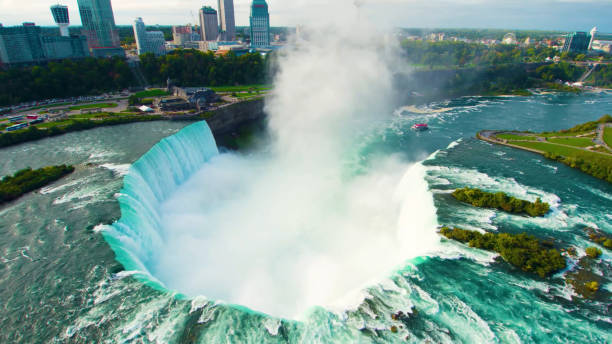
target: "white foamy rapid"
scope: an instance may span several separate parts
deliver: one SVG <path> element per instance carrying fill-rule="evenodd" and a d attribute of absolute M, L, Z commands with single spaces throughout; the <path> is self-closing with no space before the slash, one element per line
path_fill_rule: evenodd
<path fill-rule="evenodd" d="M 378 43 L 384 35 L 361 22 L 343 23 L 309 30 L 307 42 L 302 42 L 282 53 L 274 92 L 267 104 L 272 142 L 266 153 L 248 155 L 230 154 L 218 155 L 205 124 L 196 124 L 163 142 L 134 166 L 127 177 L 121 198 L 123 218 L 105 233 L 126 269 L 142 271 L 165 287 L 189 295 L 241 305 L 279 317 L 297 318 L 313 306 L 333 304 L 353 291 L 378 283 L 410 258 L 425 254 L 438 246 L 436 209 L 425 179 L 425 168 L 419 164 L 410 164 L 395 156 L 369 157 L 366 162 L 355 150 L 362 136 L 391 117 L 392 76 L 389 68 L 396 56 L 392 42 Z M 345 16 L 358 16 L 348 11 Z"/>

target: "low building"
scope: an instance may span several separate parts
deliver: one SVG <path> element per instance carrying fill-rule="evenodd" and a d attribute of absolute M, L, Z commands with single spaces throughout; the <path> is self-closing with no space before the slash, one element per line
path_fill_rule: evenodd
<path fill-rule="evenodd" d="M 208 88 L 204 87 L 174 87 L 173 92 L 176 97 L 179 97 L 185 100 L 194 107 L 200 110 L 206 109 L 210 104 L 216 102 L 219 98 L 217 94 L 212 90 Z"/>
<path fill-rule="evenodd" d="M 180 98 L 166 98 L 158 101 L 156 105 L 161 111 L 165 112 L 176 111 L 180 111 L 192 109 L 194 107 L 189 102 L 184 99 Z"/>

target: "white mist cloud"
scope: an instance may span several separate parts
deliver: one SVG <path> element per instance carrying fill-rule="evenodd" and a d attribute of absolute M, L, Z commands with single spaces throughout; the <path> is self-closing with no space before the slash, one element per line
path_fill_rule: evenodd
<path fill-rule="evenodd" d="M 154 256 L 149 271 L 169 288 L 194 296 L 199 295 L 244 306 L 276 316 L 294 318 L 304 314 L 312 306 L 334 304 L 352 292 L 381 281 L 408 258 L 423 254 L 437 245 L 435 208 L 420 165 L 413 166 L 396 156 L 381 156 L 362 163 L 356 148 L 363 133 L 372 131 L 391 117 L 391 67 L 396 56 L 392 42 L 380 43 L 384 34 L 369 25 L 353 10 L 352 1 L 343 1 L 345 10 L 341 20 L 312 28 L 308 33 L 309 38 L 282 56 L 274 93 L 267 106 L 273 140 L 268 150 L 254 155 L 224 154 L 212 159 L 162 206 L 162 226 L 166 243 Z"/>

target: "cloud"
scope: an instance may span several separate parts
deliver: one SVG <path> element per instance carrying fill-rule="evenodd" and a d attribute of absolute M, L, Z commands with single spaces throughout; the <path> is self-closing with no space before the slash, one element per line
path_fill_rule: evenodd
<path fill-rule="evenodd" d="M 591 27 L 597 25 L 604 31 L 612 32 L 612 25 L 609 20 L 609 15 L 612 11 L 612 3 L 608 0 L 536 0 L 528 2 L 512 0 L 494 1 L 490 0 L 362 0 L 362 10 L 374 23 L 406 27 L 491 27 L 570 30 L 587 30 Z M 182 24 L 195 22 L 192 13 L 197 17 L 197 10 L 203 5 L 217 6 L 217 0 L 147 0 L 114 0 L 113 5 L 117 24 L 130 24 L 135 17 L 142 17 L 147 24 Z M 269 0 L 272 24 L 278 26 L 294 26 L 298 24 L 304 24 L 323 13 L 337 13 L 338 1 L 308 0 Z M 31 0 L 26 2 L 14 0 L 0 0 L 2 11 L 0 21 L 7 25 L 14 25 L 26 21 L 34 21 L 42 25 L 52 24 L 49 6 L 55 4 L 56 0 Z M 250 0 L 235 0 L 237 25 L 246 26 L 248 22 Z M 80 24 L 76 0 L 59 1 L 69 6 L 73 24 Z"/>

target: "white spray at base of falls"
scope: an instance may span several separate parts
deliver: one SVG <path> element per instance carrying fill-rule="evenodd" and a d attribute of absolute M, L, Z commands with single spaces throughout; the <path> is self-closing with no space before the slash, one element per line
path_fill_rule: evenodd
<path fill-rule="evenodd" d="M 301 317 L 310 307 L 334 304 L 348 294 L 380 282 L 410 258 L 425 254 L 438 246 L 436 210 L 426 182 L 424 166 L 406 162 L 396 155 L 365 158 L 357 149 L 362 136 L 376 126 L 385 125 L 391 116 L 392 74 L 389 67 L 397 57 L 391 41 L 380 44 L 381 34 L 366 25 L 338 25 L 309 31 L 309 41 L 281 53 L 279 71 L 273 93 L 267 103 L 270 132 L 273 138 L 268 152 L 249 155 L 218 154 L 205 123 L 191 126 L 156 146 L 134 166 L 126 178 L 121 204 L 123 218 L 104 234 L 127 269 L 140 271 L 164 287 L 191 296 L 200 296 L 241 305 L 275 316 L 289 318 Z"/>

